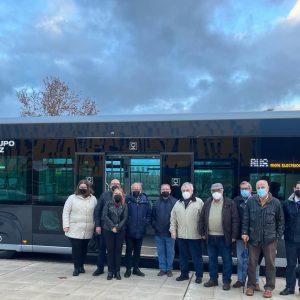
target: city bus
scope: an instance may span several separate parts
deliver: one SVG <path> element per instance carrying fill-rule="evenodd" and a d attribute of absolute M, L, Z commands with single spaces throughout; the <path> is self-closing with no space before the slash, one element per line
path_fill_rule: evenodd
<path fill-rule="evenodd" d="M 222 182 L 226 196 L 232 198 L 239 194 L 239 183 L 245 180 L 250 182 L 254 187 L 257 180 L 264 178 L 268 180 L 272 194 L 283 201 L 293 192 L 293 187 L 300 177 L 300 111 L 289 112 L 268 111 L 260 112 L 212 114 L 193 114 L 92 116 L 4 118 L 0 120 L 0 258 L 12 257 L 16 252 L 71 253 L 71 247 L 62 230 L 62 210 L 67 197 L 72 194 L 78 181 L 85 178 L 91 182 L 97 198 L 108 188 L 111 179 L 118 177 L 126 193 L 130 192 L 130 187 L 133 182 L 142 182 L 144 191 L 153 204 L 158 199 L 162 182 L 170 184 L 174 196 L 179 199 L 181 185 L 185 182 L 192 182 L 197 196 L 205 201 L 210 195 L 211 183 Z M 155 256 L 155 244 L 150 225 L 142 248 L 142 255 L 150 258 Z M 278 254 L 279 259 L 285 256 L 284 247 L 280 247 Z"/>

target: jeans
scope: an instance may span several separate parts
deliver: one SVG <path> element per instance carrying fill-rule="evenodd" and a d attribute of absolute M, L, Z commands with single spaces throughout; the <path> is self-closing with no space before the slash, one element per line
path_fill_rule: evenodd
<path fill-rule="evenodd" d="M 237 262 L 237 277 L 238 281 L 245 283 L 246 282 L 248 265 L 248 256 L 246 259 L 242 257 L 243 252 L 245 248 L 245 245 L 243 241 L 241 240 L 237 240 L 236 242 Z M 259 273 L 260 267 L 261 266 L 257 265 L 256 270 L 256 283 L 259 283 Z"/>
<path fill-rule="evenodd" d="M 81 239 L 69 238 L 70 241 L 72 246 L 72 255 L 74 266 L 74 268 L 78 268 L 83 267 L 86 258 L 88 245 L 90 239 Z"/>
<path fill-rule="evenodd" d="M 105 265 L 105 263 L 107 259 L 107 255 L 106 242 L 104 236 L 104 231 L 102 227 L 102 234 L 100 235 L 98 235 L 98 250 L 97 267 L 98 269 L 103 270 Z"/>
<path fill-rule="evenodd" d="M 126 239 L 126 266 L 127 270 L 131 270 L 131 269 L 133 265 L 133 269 L 137 269 L 139 266 L 140 257 L 143 238 L 139 239 L 133 238 L 127 236 Z"/>
<path fill-rule="evenodd" d="M 294 290 L 295 289 L 296 281 L 295 271 L 297 263 L 297 259 L 298 257 L 297 253 L 300 249 L 300 243 L 296 243 L 285 240 L 285 246 L 287 255 L 286 256 L 287 260 L 286 275 L 286 287 Z"/>
<path fill-rule="evenodd" d="M 115 272 L 120 272 L 122 249 L 125 237 L 125 232 L 123 229 L 121 232 L 115 233 L 111 231 L 106 231 L 104 232 L 104 236 L 106 241 L 107 249 L 107 250 L 108 272 L 117 273 Z"/>
<path fill-rule="evenodd" d="M 224 282 L 222 283 L 227 284 L 231 282 L 232 268 L 231 245 L 227 246 L 225 243 L 225 239 L 224 236 L 210 235 L 208 237 L 208 245 L 207 250 L 208 248 L 209 264 L 209 270 L 210 280 L 217 282 L 218 280 L 218 256 L 222 256 L 223 270 L 222 277 Z"/>
<path fill-rule="evenodd" d="M 184 239 L 178 238 L 179 256 L 180 262 L 180 267 L 181 275 L 186 276 L 188 276 L 189 272 L 189 254 L 191 254 L 197 279 L 198 278 L 202 278 L 203 276 L 203 268 L 202 247 L 202 241 L 199 239 Z"/>
<path fill-rule="evenodd" d="M 165 237 L 155 236 L 156 243 L 157 247 L 157 252 L 159 263 L 159 267 L 161 271 L 166 271 L 164 272 L 171 271 L 172 267 L 175 253 L 174 246 L 175 242 L 174 241 L 171 237 Z"/>
<path fill-rule="evenodd" d="M 259 245 L 255 246 L 250 244 L 248 246 L 249 251 L 248 274 L 248 278 L 247 287 L 250 288 L 255 289 L 256 279 L 256 269 L 261 252 L 262 252 L 265 259 L 265 268 L 266 282 L 265 287 L 264 285 L 265 290 L 271 290 L 271 291 L 275 288 L 275 284 L 276 270 L 275 263 L 277 244 L 277 240 L 274 241 L 266 245 Z"/>

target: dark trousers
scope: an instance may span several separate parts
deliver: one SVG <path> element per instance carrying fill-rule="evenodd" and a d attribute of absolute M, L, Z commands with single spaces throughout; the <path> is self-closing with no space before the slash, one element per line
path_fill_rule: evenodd
<path fill-rule="evenodd" d="M 70 241 L 72 246 L 72 255 L 74 266 L 74 268 L 84 267 L 83 266 L 86 258 L 88 245 L 90 239 L 81 239 L 69 238 Z"/>
<path fill-rule="evenodd" d="M 111 231 L 105 231 L 104 234 L 105 239 L 107 247 L 107 253 L 108 271 L 113 273 L 120 272 L 122 249 L 125 237 L 125 231 L 121 231 L 117 233 L 115 233 Z"/>
<path fill-rule="evenodd" d="M 218 256 L 222 256 L 223 271 L 222 275 L 223 279 L 223 283 L 231 283 L 232 268 L 231 245 L 227 246 L 225 243 L 225 239 L 224 236 L 213 235 L 209 235 L 208 238 L 207 245 L 209 260 L 209 266 L 210 280 L 217 282 L 218 278 Z"/>
<path fill-rule="evenodd" d="M 199 277 L 203 278 L 203 268 L 202 247 L 202 243 L 200 239 L 185 239 L 177 238 L 179 250 L 180 267 L 181 275 L 186 276 L 188 276 L 189 272 L 189 254 L 191 254 L 197 278 Z"/>
<path fill-rule="evenodd" d="M 286 257 L 287 261 L 286 274 L 286 287 L 294 290 L 295 289 L 296 281 L 295 271 L 297 263 L 298 253 L 300 250 L 300 243 L 296 243 L 289 241 L 285 240 Z"/>
<path fill-rule="evenodd" d="M 137 269 L 139 266 L 141 250 L 143 239 L 144 238 L 138 239 L 126 236 L 126 267 L 129 271 L 133 266 L 133 269 Z"/>
<path fill-rule="evenodd" d="M 261 252 L 265 260 L 265 267 L 266 283 L 264 287 L 267 290 L 271 290 L 271 291 L 275 288 L 275 284 L 276 270 L 275 263 L 277 244 L 277 240 L 276 240 L 266 245 L 262 245 L 254 246 L 250 244 L 248 246 L 249 251 L 248 272 L 248 278 L 247 287 L 250 288 L 255 289 L 256 279 L 256 267 L 258 263 Z"/>
<path fill-rule="evenodd" d="M 102 234 L 100 235 L 98 235 L 98 253 L 97 264 L 97 268 L 103 270 L 105 265 L 105 263 L 107 259 L 107 253 L 106 242 L 104 236 L 105 229 L 104 231 L 102 227 Z"/>

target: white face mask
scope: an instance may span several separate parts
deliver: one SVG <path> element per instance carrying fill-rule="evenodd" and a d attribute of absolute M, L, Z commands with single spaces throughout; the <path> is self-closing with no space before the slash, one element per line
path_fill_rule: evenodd
<path fill-rule="evenodd" d="M 181 193 L 183 194 L 182 195 L 184 199 L 189 199 L 191 197 L 191 193 L 186 191 Z"/>
<path fill-rule="evenodd" d="M 212 195 L 215 200 L 220 200 L 222 197 L 222 193 L 218 192 L 214 192 Z"/>

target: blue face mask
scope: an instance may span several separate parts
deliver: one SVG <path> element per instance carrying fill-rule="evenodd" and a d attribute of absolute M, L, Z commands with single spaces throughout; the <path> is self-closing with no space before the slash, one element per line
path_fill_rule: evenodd
<path fill-rule="evenodd" d="M 248 198 L 250 196 L 250 192 L 251 191 L 242 189 L 241 191 L 240 189 L 241 196 L 244 198 Z"/>
<path fill-rule="evenodd" d="M 261 189 L 257 189 L 257 193 L 260 198 L 262 198 L 266 196 L 267 194 L 267 190 L 264 188 L 259 188 Z"/>

